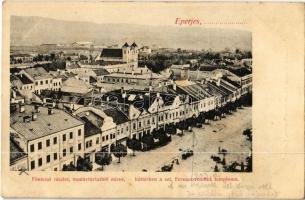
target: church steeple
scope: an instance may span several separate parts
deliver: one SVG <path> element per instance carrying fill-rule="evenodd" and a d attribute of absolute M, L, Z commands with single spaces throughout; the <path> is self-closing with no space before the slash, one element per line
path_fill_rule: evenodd
<path fill-rule="evenodd" d="M 126 47 L 124 48 L 129 47 L 129 45 L 126 41 L 125 43 L 122 47 L 122 48 Z"/>
<path fill-rule="evenodd" d="M 130 46 L 133 48 L 134 48 L 138 47 L 136 43 L 134 41 L 132 45 Z"/>

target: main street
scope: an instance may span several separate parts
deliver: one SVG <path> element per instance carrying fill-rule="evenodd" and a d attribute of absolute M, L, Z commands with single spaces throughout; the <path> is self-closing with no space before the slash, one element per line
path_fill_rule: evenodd
<path fill-rule="evenodd" d="M 130 154 L 121 159 L 121 163 L 117 163 L 117 160 L 113 160 L 111 164 L 104 167 L 104 171 L 128 171 L 132 172 L 137 171 L 158 171 L 165 164 L 170 164 L 175 158 L 179 158 L 179 164 L 175 163 L 172 171 L 177 172 L 188 172 L 192 171 L 197 172 L 209 172 L 214 170 L 215 162 L 211 159 L 211 155 L 217 155 L 219 147 L 228 151 L 226 158 L 226 163 L 229 164 L 234 161 L 241 162 L 242 160 L 245 164 L 245 158 L 249 156 L 251 144 L 242 133 L 245 128 L 252 128 L 252 107 L 246 107 L 238 110 L 230 115 L 226 115 L 226 117 L 216 121 L 211 121 L 210 124 L 204 124 L 202 128 L 193 128 L 193 132 L 185 131 L 182 137 L 175 135 L 172 136 L 172 141 L 165 146 L 146 152 L 137 152 L 135 157 Z M 189 149 L 187 148 L 194 150 L 194 155 L 185 160 L 181 160 L 181 150 Z M 220 165 L 217 166 L 221 169 Z"/>

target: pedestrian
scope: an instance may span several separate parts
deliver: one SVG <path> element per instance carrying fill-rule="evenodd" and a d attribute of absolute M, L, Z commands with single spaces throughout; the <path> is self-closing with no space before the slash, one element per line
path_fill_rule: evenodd
<path fill-rule="evenodd" d="M 219 172 L 219 170 L 217 164 L 216 164 L 214 168 L 214 172 Z"/>

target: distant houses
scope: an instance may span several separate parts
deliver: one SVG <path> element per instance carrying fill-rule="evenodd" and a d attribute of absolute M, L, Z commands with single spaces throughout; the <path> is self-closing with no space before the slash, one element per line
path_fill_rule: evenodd
<path fill-rule="evenodd" d="M 231 68 L 203 67 L 195 70 L 194 66 L 198 64 L 198 60 L 190 59 L 186 65 L 172 65 L 166 72 L 154 73 L 145 66 L 138 67 L 138 55 L 145 50 L 138 47 L 135 42 L 130 45 L 126 43 L 120 47 L 103 48 L 95 58 L 87 62 L 79 61 L 80 55 L 59 52 L 58 58 L 68 61 L 64 69 L 48 70 L 40 66 L 21 69 L 10 74 L 10 166 L 11 170 L 51 170 L 55 171 L 68 170 L 91 170 L 90 164 L 95 163 L 97 152 L 105 152 L 110 153 L 117 144 L 127 145 L 130 140 L 140 141 L 142 150 L 149 149 L 143 141 L 159 130 L 166 130 L 170 127 L 180 127 L 187 121 L 193 121 L 200 116 L 206 118 L 229 106 L 239 105 L 242 100 L 252 96 L 252 71 L 246 67 Z M 92 43 L 75 43 L 76 47 L 90 45 Z"/>

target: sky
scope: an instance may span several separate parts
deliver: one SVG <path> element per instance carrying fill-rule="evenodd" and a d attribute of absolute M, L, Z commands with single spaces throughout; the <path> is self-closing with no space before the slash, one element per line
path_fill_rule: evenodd
<path fill-rule="evenodd" d="M 127 3 L 121 2 L 95 2 L 90 3 L 86 2 L 58 2 L 54 3 L 42 2 L 37 1 L 33 2 L 27 1 L 27 3 L 21 2 L 16 2 L 6 3 L 6 9 L 9 8 L 11 15 L 26 16 L 36 16 L 45 17 L 62 20 L 75 21 L 87 21 L 101 24 L 106 23 L 146 24 L 153 25 L 176 26 L 175 22 L 177 18 L 184 19 L 197 19 L 205 23 L 210 23 L 203 25 L 207 27 L 217 28 L 221 27 L 245 30 L 249 30 L 251 20 L 246 3 L 236 4 L 226 3 L 222 4 L 210 3 L 201 3 L 197 2 L 189 3 L 185 3 L 161 2 L 163 3 L 131 2 Z M 234 23 L 236 24 L 226 24 L 218 25 L 212 24 L 211 23 Z"/>

